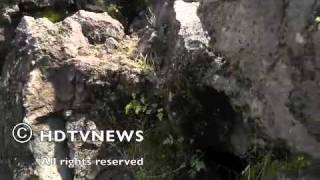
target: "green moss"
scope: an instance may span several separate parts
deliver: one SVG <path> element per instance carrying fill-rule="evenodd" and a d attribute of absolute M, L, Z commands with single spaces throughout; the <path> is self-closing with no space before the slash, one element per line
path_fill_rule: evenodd
<path fill-rule="evenodd" d="M 122 7 L 116 4 L 110 4 L 106 6 L 105 7 L 105 11 L 112 17 L 118 19 L 122 18 L 121 9 Z"/>
<path fill-rule="evenodd" d="M 47 9 L 40 11 L 33 14 L 34 17 L 39 18 L 46 18 L 50 20 L 52 22 L 57 22 L 62 20 L 67 15 L 66 11 L 62 10 L 50 9 Z"/>
<path fill-rule="evenodd" d="M 121 11 L 123 7 L 121 6 L 117 3 L 111 3 L 107 4 L 102 0 L 97 0 L 96 3 L 99 7 L 103 7 L 101 8 L 106 12 L 112 17 L 122 22 L 124 20 L 123 13 L 122 15 Z"/>
<path fill-rule="evenodd" d="M 55 11 L 48 11 L 45 15 L 44 13 L 44 17 L 48 18 L 50 21 L 55 22 L 59 21 L 60 20 L 64 17 L 64 13 L 59 12 Z"/>

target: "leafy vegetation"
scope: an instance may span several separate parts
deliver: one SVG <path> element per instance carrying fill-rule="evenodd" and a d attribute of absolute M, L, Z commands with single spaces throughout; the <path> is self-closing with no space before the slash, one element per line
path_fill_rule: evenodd
<path fill-rule="evenodd" d="M 196 178 L 197 174 L 203 170 L 206 170 L 206 164 L 201 159 L 198 155 L 194 155 L 191 157 L 190 164 L 191 167 L 188 172 L 191 178 Z"/>
<path fill-rule="evenodd" d="M 132 98 L 124 108 L 124 111 L 128 119 L 135 119 L 137 126 L 136 128 L 144 130 L 144 141 L 141 143 L 132 143 L 123 148 L 124 154 L 129 158 L 139 158 L 143 157 L 145 160 L 145 166 L 135 167 L 136 177 L 138 180 L 161 179 L 166 179 L 174 177 L 186 179 L 195 179 L 198 173 L 206 169 L 206 165 L 202 159 L 201 153 L 197 153 L 192 150 L 184 137 L 180 126 L 171 121 L 168 117 L 168 114 L 165 107 L 160 103 L 165 101 L 157 96 L 150 97 L 140 94 L 132 94 Z"/>
<path fill-rule="evenodd" d="M 146 159 L 145 166 L 136 169 L 137 179 L 141 180 L 148 179 L 163 179 L 176 173 L 181 169 L 185 167 L 184 166 L 182 159 L 178 160 L 176 156 L 177 153 L 183 153 L 182 149 L 181 144 L 175 140 L 176 135 L 169 122 L 166 117 L 164 110 L 157 102 L 151 103 L 149 99 L 142 95 L 132 94 L 132 100 L 126 105 L 125 110 L 126 115 L 130 118 L 134 118 L 140 121 L 140 125 L 139 129 L 143 129 L 145 139 L 143 143 L 139 144 L 133 144 L 129 147 L 127 152 L 129 157 L 143 157 Z"/>
<path fill-rule="evenodd" d="M 301 154 L 294 155 L 289 152 L 283 145 L 276 143 L 272 148 L 260 149 L 255 152 L 251 158 L 249 158 L 249 163 L 245 170 L 243 171 L 243 175 L 245 180 L 260 180 L 264 178 L 262 177 L 275 175 L 280 172 L 297 172 L 302 170 L 306 168 L 310 165 L 310 161 L 308 159 L 305 155 Z"/>

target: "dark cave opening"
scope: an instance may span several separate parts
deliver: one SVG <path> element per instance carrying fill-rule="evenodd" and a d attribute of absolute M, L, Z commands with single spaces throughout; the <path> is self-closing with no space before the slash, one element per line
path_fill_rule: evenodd
<path fill-rule="evenodd" d="M 201 152 L 202 159 L 206 165 L 206 170 L 202 171 L 198 174 L 196 179 L 203 180 L 209 180 L 213 179 L 218 180 L 237 180 L 241 178 L 241 173 L 245 168 L 247 164 L 246 160 L 238 156 L 233 153 L 229 135 L 232 133 L 235 122 L 237 119 L 237 114 L 232 107 L 227 96 L 223 93 L 219 92 L 212 88 L 208 87 L 200 87 L 192 92 L 194 100 L 192 107 L 191 115 L 183 125 L 184 132 L 188 139 L 192 139 L 193 142 L 191 146 L 192 150 L 197 152 Z"/>

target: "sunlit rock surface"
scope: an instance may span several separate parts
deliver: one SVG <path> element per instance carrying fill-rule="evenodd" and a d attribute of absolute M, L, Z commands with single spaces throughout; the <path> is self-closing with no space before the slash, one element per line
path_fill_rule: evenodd
<path fill-rule="evenodd" d="M 16 30 L 16 34 L 4 66 L 2 84 L 4 93 L 0 94 L 13 104 L 1 104 L 1 118 L 2 122 L 8 121 L 13 122 L 23 121 L 31 125 L 34 132 L 34 139 L 30 143 L 30 152 L 33 154 L 36 171 L 29 176 L 35 175 L 42 179 L 52 179 L 56 180 L 63 179 L 81 179 L 87 176 L 94 177 L 102 170 L 97 167 L 86 167 L 76 166 L 74 173 L 68 167 L 53 164 L 47 165 L 40 164 L 40 160 L 44 157 L 62 159 L 69 157 L 94 159 L 101 150 L 101 144 L 90 144 L 82 145 L 64 142 L 60 143 L 48 142 L 41 142 L 39 136 L 40 130 L 72 130 L 87 127 L 87 123 L 91 122 L 91 129 L 97 129 L 97 123 L 110 120 L 111 116 L 102 116 L 97 112 L 103 107 L 108 107 L 108 103 L 120 106 L 121 95 L 126 96 L 131 96 L 130 89 L 137 87 L 143 78 L 142 70 L 126 48 L 133 48 L 137 40 L 125 38 L 122 25 L 105 13 L 95 13 L 84 11 L 80 11 L 58 23 L 53 23 L 45 18 L 36 19 L 32 17 L 23 17 Z M 21 167 L 14 165 L 17 171 L 21 168 L 32 169 L 31 164 Z M 27 174 L 23 173 L 16 173 L 17 179 L 21 178 Z M 120 177 L 122 173 L 113 175 Z M 112 114 L 113 110 L 107 111 Z M 100 124 L 99 128 L 104 128 Z M 26 152 L 29 149 L 25 147 Z"/>

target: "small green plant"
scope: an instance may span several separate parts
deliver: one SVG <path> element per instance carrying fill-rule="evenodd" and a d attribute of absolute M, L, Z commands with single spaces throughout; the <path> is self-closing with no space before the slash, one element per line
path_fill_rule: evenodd
<path fill-rule="evenodd" d="M 204 161 L 203 161 L 200 159 L 202 158 L 197 155 L 193 155 L 191 159 L 190 164 L 191 167 L 189 171 L 189 175 L 192 179 L 196 178 L 196 175 L 201 171 L 206 169 L 206 165 L 205 165 Z"/>
<path fill-rule="evenodd" d="M 157 120 L 161 121 L 165 118 L 166 114 L 164 108 L 160 107 L 158 103 L 155 102 L 151 103 L 149 101 L 146 97 L 142 95 L 138 95 L 134 93 L 131 96 L 131 100 L 125 107 L 125 111 L 124 109 L 125 115 L 129 117 L 134 115 L 134 118 L 138 118 L 142 121 L 147 121 L 150 119 L 153 119 L 149 121 L 155 122 L 155 120 Z"/>
<path fill-rule="evenodd" d="M 283 157 L 279 157 L 275 151 L 271 150 L 262 155 L 261 153 L 261 157 L 257 157 L 254 161 L 250 162 L 248 166 L 245 169 L 242 174 L 243 174 L 245 180 L 259 180 L 263 179 L 263 177 L 267 176 L 274 175 L 279 172 L 295 172 L 304 169 L 310 165 L 310 163 L 304 155 L 290 155 L 286 153 L 281 155 Z"/>
<path fill-rule="evenodd" d="M 148 104 L 146 102 L 144 97 L 143 96 L 139 99 L 138 99 L 136 94 L 132 94 L 132 99 L 125 107 L 125 114 L 128 115 L 131 113 L 133 113 L 137 115 L 141 114 L 142 113 L 146 113 L 146 112 L 148 108 Z"/>
<path fill-rule="evenodd" d="M 153 71 L 154 63 L 152 59 L 151 61 L 150 57 L 149 59 L 147 55 L 143 56 L 144 55 L 140 55 L 138 56 L 137 56 L 136 60 L 138 63 L 140 67 L 145 73 L 149 73 L 149 72 Z"/>
<path fill-rule="evenodd" d="M 145 160 L 145 165 L 134 168 L 137 180 L 144 180 L 157 179 L 161 180 L 176 176 L 187 168 L 186 164 L 189 164 L 189 156 L 185 150 L 184 139 L 177 127 L 173 126 L 168 119 L 167 111 L 160 104 L 158 97 L 154 98 L 139 94 L 133 94 L 128 104 L 124 107 L 124 111 L 129 120 L 134 118 L 138 129 L 144 130 L 144 141 L 140 143 L 129 144 L 124 150 L 127 157 L 134 158 L 139 158 L 143 157 Z"/>

